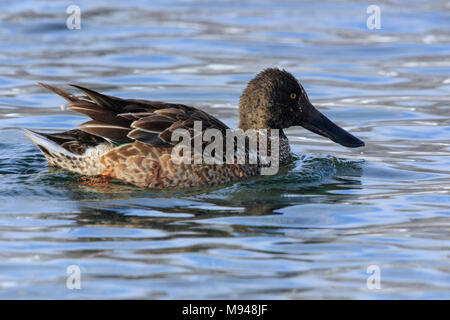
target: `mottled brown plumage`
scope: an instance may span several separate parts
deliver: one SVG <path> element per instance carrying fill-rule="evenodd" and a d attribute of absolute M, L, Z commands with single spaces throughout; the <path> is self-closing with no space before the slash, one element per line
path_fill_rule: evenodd
<path fill-rule="evenodd" d="M 218 129 L 224 136 L 228 127 L 215 117 L 201 110 L 181 104 L 133 99 L 123 99 L 102 94 L 80 86 L 72 85 L 86 95 L 80 97 L 47 84 L 37 83 L 68 100 L 71 110 L 87 115 L 91 120 L 80 124 L 77 129 L 55 134 L 46 134 L 25 130 L 26 135 L 41 149 L 51 166 L 56 166 L 85 175 L 106 175 L 138 186 L 159 188 L 174 187 L 187 187 L 223 184 L 260 174 L 260 165 L 248 164 L 175 164 L 170 156 L 175 143 L 170 140 L 175 129 L 186 129 L 192 137 L 195 133 L 194 122 L 201 121 L 202 134 L 208 129 Z M 323 114 L 317 121 L 318 111 L 313 108 L 303 88 L 291 74 L 283 70 L 267 69 L 261 73 L 250 82 L 241 97 L 239 111 L 240 122 L 239 127 L 244 130 L 251 129 L 280 129 L 280 161 L 286 160 L 290 153 L 289 143 L 282 129 L 298 124 L 308 126 L 307 116 L 316 122 L 324 121 Z M 361 141 L 347 133 L 348 137 L 339 131 L 329 133 L 322 128 L 309 127 L 309 129 L 347 146 L 361 146 Z"/>

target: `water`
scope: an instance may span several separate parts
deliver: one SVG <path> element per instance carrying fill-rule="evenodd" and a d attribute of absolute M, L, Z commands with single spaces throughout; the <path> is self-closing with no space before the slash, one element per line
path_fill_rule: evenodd
<path fill-rule="evenodd" d="M 321 298 L 377 299 L 392 298 L 450 298 L 450 195 L 450 5 L 449 1 L 379 2 L 382 30 L 367 30 L 366 1 L 312 3 L 292 1 L 220 1 L 133 1 L 76 1 L 81 8 L 81 30 L 66 29 L 67 1 L 2 1 L 0 15 L 0 298 L 199 298 L 251 298 L 288 299 Z M 278 176 L 259 178 L 222 187 L 190 190 L 145 190 L 122 184 L 94 187 L 80 185 L 78 176 L 60 170 L 48 169 L 40 152 L 20 131 L 20 127 L 52 131 L 71 129 L 87 118 L 60 108 L 63 100 L 33 83 L 38 80 L 60 85 L 77 83 L 117 96 L 187 103 L 216 115 L 231 127 L 236 127 L 238 98 L 247 81 L 264 68 L 272 66 L 284 67 L 300 79 L 314 104 L 326 115 L 365 141 L 365 149 L 347 149 L 297 127 L 287 130 L 296 157 Z M 81 267 L 81 290 L 66 289 L 67 269 L 71 264 Z M 369 265 L 381 268 L 381 290 L 369 290 L 366 284 Z"/>

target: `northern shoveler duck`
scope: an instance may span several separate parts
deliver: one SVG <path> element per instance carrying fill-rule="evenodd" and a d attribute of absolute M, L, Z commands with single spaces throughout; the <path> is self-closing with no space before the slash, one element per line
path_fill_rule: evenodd
<path fill-rule="evenodd" d="M 37 83 L 66 99 L 71 109 L 89 116 L 92 120 L 82 124 L 75 129 L 60 133 L 40 133 L 25 129 L 25 133 L 42 151 L 50 166 L 56 166 L 84 175 L 93 176 L 106 175 L 142 187 L 160 188 L 217 185 L 239 180 L 260 174 L 261 165 L 243 164 L 175 164 L 170 157 L 174 144 L 171 140 L 171 134 L 176 129 L 183 128 L 192 133 L 195 121 L 202 121 L 202 130 L 214 128 L 223 132 L 230 128 L 215 117 L 201 110 L 186 105 L 147 100 L 125 99 L 104 95 L 89 89 L 73 85 L 87 96 L 77 96 L 47 84 Z M 240 97 L 239 114 L 239 128 L 243 130 L 254 129 L 279 129 L 279 151 L 281 162 L 290 157 L 290 145 L 282 129 L 299 125 L 346 147 L 364 147 L 364 142 L 355 137 L 329 120 L 312 105 L 304 89 L 292 74 L 284 70 L 270 68 L 263 71 L 250 81 Z"/>

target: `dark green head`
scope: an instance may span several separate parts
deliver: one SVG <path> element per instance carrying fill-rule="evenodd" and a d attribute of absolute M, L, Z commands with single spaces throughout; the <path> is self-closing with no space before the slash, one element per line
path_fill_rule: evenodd
<path fill-rule="evenodd" d="M 273 68 L 269 68 L 261 72 L 253 79 L 248 84 L 240 98 L 239 115 L 239 127 L 244 130 L 251 129 L 281 129 L 299 125 L 313 132 L 326 137 L 337 143 L 347 147 L 359 147 L 364 146 L 364 142 L 355 137 L 329 120 L 312 105 L 305 91 L 301 85 L 292 74 L 286 71 Z"/>

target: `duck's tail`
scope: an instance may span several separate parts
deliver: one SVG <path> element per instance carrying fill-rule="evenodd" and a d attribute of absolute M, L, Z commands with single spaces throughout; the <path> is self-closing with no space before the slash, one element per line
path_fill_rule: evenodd
<path fill-rule="evenodd" d="M 105 150 L 95 150 L 94 147 L 92 151 L 86 152 L 82 155 L 74 153 L 64 148 L 56 142 L 49 138 L 47 134 L 36 132 L 28 129 L 22 128 L 25 135 L 33 142 L 34 142 L 44 155 L 50 167 L 51 166 L 60 167 L 70 171 L 79 173 L 85 175 L 99 175 L 103 173 L 103 167 L 99 164 L 98 159 Z"/>

